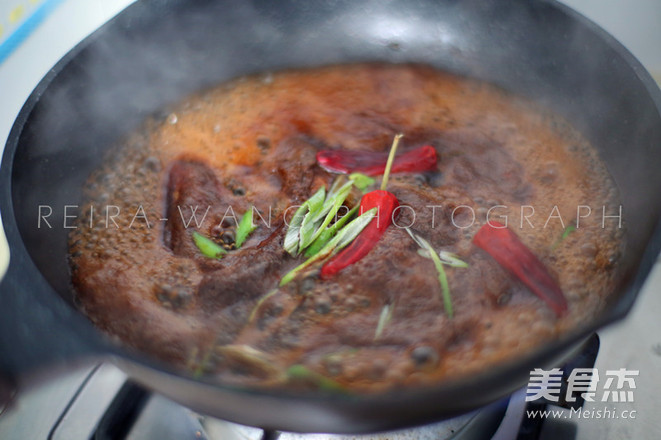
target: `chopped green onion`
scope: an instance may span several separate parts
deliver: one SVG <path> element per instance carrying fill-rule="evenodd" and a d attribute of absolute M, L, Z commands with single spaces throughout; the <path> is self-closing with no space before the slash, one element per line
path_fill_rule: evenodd
<path fill-rule="evenodd" d="M 562 236 L 561 235 L 561 239 L 565 239 L 571 233 L 576 230 L 576 227 L 573 225 L 568 225 L 565 229 Z"/>
<path fill-rule="evenodd" d="M 335 180 L 327 194 L 324 187 L 320 188 L 314 195 L 300 206 L 290 221 L 284 242 L 284 248 L 290 255 L 295 256 L 304 251 L 307 258 L 316 254 L 339 230 L 349 218 L 346 216 L 331 225 L 352 189 L 355 182 L 351 180 L 345 181 L 342 177 Z M 370 179 L 367 175 L 363 177 Z"/>
<path fill-rule="evenodd" d="M 211 350 L 207 350 L 197 366 L 196 367 L 193 372 L 193 377 L 195 378 L 199 378 L 204 375 L 206 369 L 207 369 L 209 362 L 211 358 Z M 194 351 L 197 352 L 197 349 Z"/>
<path fill-rule="evenodd" d="M 333 253 L 338 251 L 345 247 L 358 236 L 358 235 L 372 220 L 376 214 L 378 208 L 373 208 L 353 220 L 343 228 L 339 232 L 336 236 L 332 239 L 316 254 L 286 274 L 280 281 L 279 285 L 283 286 L 293 280 L 299 272 L 305 269 L 314 263 L 327 257 Z"/>
<path fill-rule="evenodd" d="M 462 268 L 467 268 L 469 264 L 463 261 L 464 260 L 459 259 L 458 255 L 447 251 L 441 250 L 438 254 L 442 262 L 447 265 L 451 267 Z"/>
<path fill-rule="evenodd" d="M 440 250 L 438 255 L 442 263 L 451 267 L 460 268 L 465 268 L 470 267 L 468 263 L 460 259 L 458 255 L 454 253 L 443 250 Z M 426 249 L 422 243 L 410 230 L 411 229 L 406 228 L 406 229 L 417 244 L 422 248 L 418 250 L 418 255 L 419 255 L 425 258 L 431 259 L 431 257 Z"/>
<path fill-rule="evenodd" d="M 562 235 L 552 244 L 551 249 L 552 250 L 553 250 L 565 239 L 573 232 L 577 229 L 576 228 L 573 224 L 569 224 L 564 230 Z"/>
<path fill-rule="evenodd" d="M 301 224 L 307 213 L 308 208 L 306 202 L 298 208 L 289 223 L 287 232 L 284 241 L 284 248 L 290 255 L 295 256 L 299 253 L 300 232 Z"/>
<path fill-rule="evenodd" d="M 242 344 L 232 344 L 217 347 L 216 352 L 223 356 L 227 360 L 239 365 L 250 368 L 260 375 L 273 380 L 282 380 L 282 369 L 277 366 L 269 355 L 248 345 Z"/>
<path fill-rule="evenodd" d="M 384 192 L 387 186 L 388 179 L 397 148 L 400 140 L 404 134 L 400 133 L 395 136 L 390 151 L 384 172 L 380 189 Z"/>
<path fill-rule="evenodd" d="M 321 187 L 307 202 L 308 206 L 308 211 L 303 219 L 299 233 L 299 240 L 298 253 L 304 250 L 307 245 L 312 241 L 311 239 L 321 219 L 317 218 L 323 215 L 324 203 L 326 197 L 325 187 Z"/>
<path fill-rule="evenodd" d="M 309 258 L 317 253 L 344 225 L 359 209 L 359 205 L 355 205 L 349 212 L 339 219 L 329 227 L 323 230 L 319 237 L 313 241 L 311 245 L 306 250 L 304 256 Z"/>
<path fill-rule="evenodd" d="M 347 389 L 337 382 L 319 373 L 313 371 L 301 364 L 297 364 L 290 367 L 286 370 L 286 377 L 290 380 L 302 380 L 311 382 L 322 390 L 346 393 Z"/>
<path fill-rule="evenodd" d="M 195 231 L 192 235 L 193 240 L 195 244 L 204 256 L 211 258 L 219 259 L 223 257 L 227 252 L 224 248 L 209 238 Z"/>
<path fill-rule="evenodd" d="M 309 246 L 326 231 L 328 226 L 332 220 L 336 218 L 339 209 L 343 204 L 351 190 L 352 182 L 350 181 L 344 185 L 335 193 L 331 192 L 324 205 L 325 216 L 322 222 L 315 221 L 316 227 L 316 231 L 310 237 L 306 237 L 306 240 L 301 239 L 301 247 L 306 248 Z M 301 236 L 303 237 L 304 232 L 301 232 Z"/>
<path fill-rule="evenodd" d="M 387 304 L 382 308 L 377 325 L 376 332 L 375 330 L 374 340 L 377 340 L 381 335 L 385 327 L 391 319 L 394 309 L 391 305 Z"/>
<path fill-rule="evenodd" d="M 361 173 L 356 172 L 349 175 L 349 180 L 353 181 L 353 185 L 360 189 L 364 193 L 366 189 L 375 183 L 375 179 L 371 177 Z"/>
<path fill-rule="evenodd" d="M 186 365 L 186 369 L 192 371 L 194 377 L 198 377 L 202 375 L 204 371 L 204 367 L 198 363 L 198 354 L 199 350 L 197 346 L 193 346 L 190 353 L 187 358 Z"/>
<path fill-rule="evenodd" d="M 258 300 L 250 314 L 248 320 L 248 322 L 252 322 L 256 316 L 257 312 L 263 303 L 278 292 L 278 289 L 273 289 L 266 294 L 264 295 Z"/>
<path fill-rule="evenodd" d="M 453 318 L 453 310 L 449 286 L 443 265 L 439 257 L 429 243 L 421 237 L 418 237 L 428 251 L 438 273 L 438 278 L 441 286 L 443 303 L 444 303 L 444 308 L 448 317 Z"/>
<path fill-rule="evenodd" d="M 419 239 L 419 236 L 416 234 L 412 232 L 410 228 L 405 228 L 405 230 L 409 235 L 416 243 L 419 247 L 423 248 L 424 247 L 422 243 Z M 423 253 L 419 252 L 417 253 L 421 254 Z"/>
<path fill-rule="evenodd" d="M 325 354 L 322 359 L 326 361 L 336 359 L 340 359 L 353 356 L 358 353 L 361 349 L 354 347 L 348 347 L 337 351 Z"/>
<path fill-rule="evenodd" d="M 321 187 L 311 198 L 307 200 L 301 205 L 292 218 L 289 224 L 287 232 L 285 236 L 284 247 L 287 252 L 293 256 L 298 255 L 304 248 L 300 245 L 302 241 L 303 228 L 309 229 L 308 225 L 312 218 L 316 216 L 322 209 L 325 198 L 325 187 Z"/>
<path fill-rule="evenodd" d="M 322 250 L 322 251 L 327 247 L 333 247 L 336 252 L 344 248 L 354 240 L 367 225 L 376 217 L 379 208 L 372 208 L 353 220 L 334 237 Z"/>
<path fill-rule="evenodd" d="M 443 304 L 447 315 L 451 318 L 453 317 L 453 309 L 449 285 L 443 264 L 446 264 L 452 267 L 463 268 L 469 267 L 467 263 L 459 259 L 457 255 L 446 251 L 441 251 L 438 255 L 429 242 L 418 235 L 413 233 L 409 228 L 405 228 L 407 232 L 411 237 L 422 249 L 418 251 L 418 254 L 426 258 L 431 258 L 434 264 L 438 274 L 438 279 L 441 287 Z"/>
<path fill-rule="evenodd" d="M 241 247 L 250 234 L 257 228 L 257 224 L 253 224 L 253 206 L 242 217 L 237 228 L 236 235 L 235 246 L 237 249 Z"/>

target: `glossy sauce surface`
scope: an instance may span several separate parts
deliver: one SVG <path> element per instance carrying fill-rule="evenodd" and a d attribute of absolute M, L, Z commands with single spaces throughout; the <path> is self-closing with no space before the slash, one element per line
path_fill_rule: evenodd
<path fill-rule="evenodd" d="M 286 387 L 333 385 L 362 392 L 435 383 L 483 370 L 512 359 L 588 322 L 601 310 L 614 282 L 622 234 L 616 220 L 601 217 L 618 212 L 616 192 L 595 150 L 566 122 L 529 102 L 486 84 L 417 65 L 361 64 L 244 77 L 191 97 L 145 125 L 90 180 L 85 215 L 71 237 L 72 271 L 80 305 L 94 323 L 129 346 L 199 374 L 215 376 L 225 383 Z M 291 257 L 282 249 L 286 223 L 298 205 L 336 177 L 316 165 L 315 153 L 321 149 L 389 150 L 394 134 L 403 132 L 401 151 L 431 144 L 440 159 L 434 172 L 392 175 L 387 188 L 407 207 L 368 255 L 328 281 L 317 278 L 319 266 L 279 289 L 280 278 L 304 259 Z M 509 226 L 545 264 L 568 298 L 569 314 L 560 318 L 470 240 L 488 216 Z M 437 249 L 456 253 L 469 267 L 446 269 L 455 311 L 451 319 L 445 314 L 437 274 L 432 261 L 423 257 L 403 227 L 408 226 Z M 232 249 L 235 220 L 254 205 L 261 214 L 257 228 L 240 250 Z M 203 257 L 190 236 L 195 230 L 228 247 L 228 254 L 219 260 Z M 346 205 L 358 204 L 361 193 L 354 189 Z M 304 370 L 305 374 L 292 374 L 291 366 Z M 570 224 L 577 228 L 561 239 Z M 189 219 L 196 208 L 198 223 Z"/>

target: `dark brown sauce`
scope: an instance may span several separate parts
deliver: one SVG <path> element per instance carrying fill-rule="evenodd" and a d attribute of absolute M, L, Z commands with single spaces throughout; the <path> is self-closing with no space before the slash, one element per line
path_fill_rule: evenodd
<path fill-rule="evenodd" d="M 298 364 L 344 387 L 369 391 L 439 382 L 485 369 L 518 356 L 580 326 L 598 314 L 612 289 L 622 232 L 611 218 L 602 222 L 602 212 L 611 215 L 619 208 L 614 187 L 596 151 L 566 121 L 524 100 L 489 85 L 419 66 L 369 64 L 294 71 L 239 79 L 184 101 L 162 121 L 151 121 L 89 180 L 87 213 L 71 236 L 73 278 L 82 308 L 97 325 L 127 345 L 200 374 L 214 375 L 226 383 L 290 386 L 285 371 Z M 315 153 L 320 147 L 387 151 L 397 132 L 404 132 L 403 149 L 429 144 L 439 153 L 438 172 L 392 176 L 388 187 L 410 211 L 402 212 L 398 225 L 409 225 L 437 249 L 454 252 L 469 264 L 468 269 L 447 268 L 455 312 L 452 320 L 445 314 L 433 262 L 418 255 L 416 245 L 402 228 L 391 227 L 369 255 L 331 280 L 320 281 L 313 271 L 264 299 L 285 273 L 303 260 L 289 257 L 282 248 L 285 209 L 306 199 L 321 185 L 329 186 L 334 177 L 315 165 Z M 569 300 L 569 314 L 558 319 L 547 306 L 470 242 L 491 207 L 493 216 L 507 215 L 509 225 L 548 267 Z M 230 207 L 237 218 L 254 205 L 271 223 L 260 225 L 240 250 L 231 250 L 235 224 L 227 215 Z M 202 257 L 190 238 L 196 229 L 231 249 L 226 257 L 218 261 Z M 375 332 L 385 305 L 392 315 L 377 338 Z M 184 224 L 196 204 L 205 222 Z M 565 227 L 577 221 L 577 213 L 583 216 L 576 231 L 559 241 Z"/>

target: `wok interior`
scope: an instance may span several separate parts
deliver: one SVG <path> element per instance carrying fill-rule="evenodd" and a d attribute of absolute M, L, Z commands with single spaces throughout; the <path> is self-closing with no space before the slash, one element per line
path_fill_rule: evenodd
<path fill-rule="evenodd" d="M 13 164 L 12 192 L 16 221 L 28 253 L 44 277 L 61 296 L 72 301 L 67 254 L 67 236 L 70 230 L 63 227 L 64 206 L 81 204 L 82 184 L 118 141 L 151 114 L 197 90 L 243 74 L 289 68 L 363 61 L 422 62 L 484 80 L 547 105 L 570 120 L 599 150 L 619 188 L 623 207 L 627 246 L 621 259 L 620 303 L 630 303 L 635 293 L 629 288 L 657 222 L 661 208 L 655 189 L 661 187 L 661 149 L 661 118 L 643 78 L 647 74 L 630 65 L 631 58 L 605 36 L 580 22 L 561 8 L 548 3 L 521 1 L 490 3 L 479 1 L 460 2 L 423 0 L 415 2 L 337 2 L 277 3 L 254 1 L 234 4 L 142 1 L 134 5 L 67 56 L 38 89 L 39 96 L 20 133 Z M 52 206 L 51 228 L 39 226 L 39 205 Z"/>
<path fill-rule="evenodd" d="M 622 259 L 623 283 L 629 280 L 652 233 L 661 204 L 653 189 L 661 185 L 661 151 L 657 147 L 661 134 L 658 110 L 635 72 L 618 53 L 596 35 L 549 5 L 520 2 L 489 6 L 479 2 L 438 4 L 430 1 L 386 6 L 376 1 L 358 9 L 350 3 L 334 7 L 301 9 L 244 3 L 239 7 L 138 3 L 94 35 L 82 48 L 69 55 L 34 107 L 21 134 L 13 168 L 13 198 L 16 217 L 24 243 L 40 271 L 60 294 L 71 300 L 66 240 L 69 230 L 63 227 L 64 205 L 80 205 L 82 184 L 117 141 L 151 114 L 197 90 L 242 74 L 286 68 L 366 60 L 423 62 L 485 80 L 537 100 L 563 114 L 599 149 L 621 192 L 628 247 Z M 52 229 L 39 224 L 39 204 L 53 207 Z M 252 32 L 245 32 L 244 23 L 250 23 Z"/>

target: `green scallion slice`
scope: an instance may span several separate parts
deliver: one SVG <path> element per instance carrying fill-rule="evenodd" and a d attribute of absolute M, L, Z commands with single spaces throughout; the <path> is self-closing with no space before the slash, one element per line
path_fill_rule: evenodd
<path fill-rule="evenodd" d="M 195 244 L 200 251 L 203 255 L 209 258 L 221 259 L 227 252 L 224 248 L 209 238 L 195 231 L 192 235 L 193 240 Z"/>
<path fill-rule="evenodd" d="M 333 238 L 336 234 L 355 214 L 359 210 L 359 205 L 355 205 L 349 212 L 339 219 L 329 227 L 323 230 L 321 234 L 312 243 L 306 250 L 304 256 L 308 258 L 314 255 L 322 249 L 324 245 Z"/>
<path fill-rule="evenodd" d="M 360 189 L 364 193 L 368 187 L 372 186 L 376 180 L 371 177 L 361 173 L 356 172 L 349 175 L 349 180 L 353 181 L 353 185 Z"/>
<path fill-rule="evenodd" d="M 241 247 L 250 234 L 257 228 L 257 225 L 253 224 L 253 207 L 251 207 L 242 217 L 237 228 L 236 235 L 235 246 L 237 249 Z"/>
<path fill-rule="evenodd" d="M 279 285 L 283 286 L 291 281 L 297 276 L 299 272 L 305 269 L 314 263 L 327 257 L 333 253 L 337 252 L 347 246 L 372 220 L 376 214 L 378 208 L 373 208 L 353 220 L 343 228 L 339 232 L 336 236 L 332 239 L 316 254 L 286 274 L 281 280 Z"/>
<path fill-rule="evenodd" d="M 313 371 L 303 365 L 297 364 L 288 368 L 285 374 L 288 380 L 302 380 L 307 381 L 317 386 L 321 390 L 346 393 L 347 389 L 337 382 L 319 373 Z"/>

